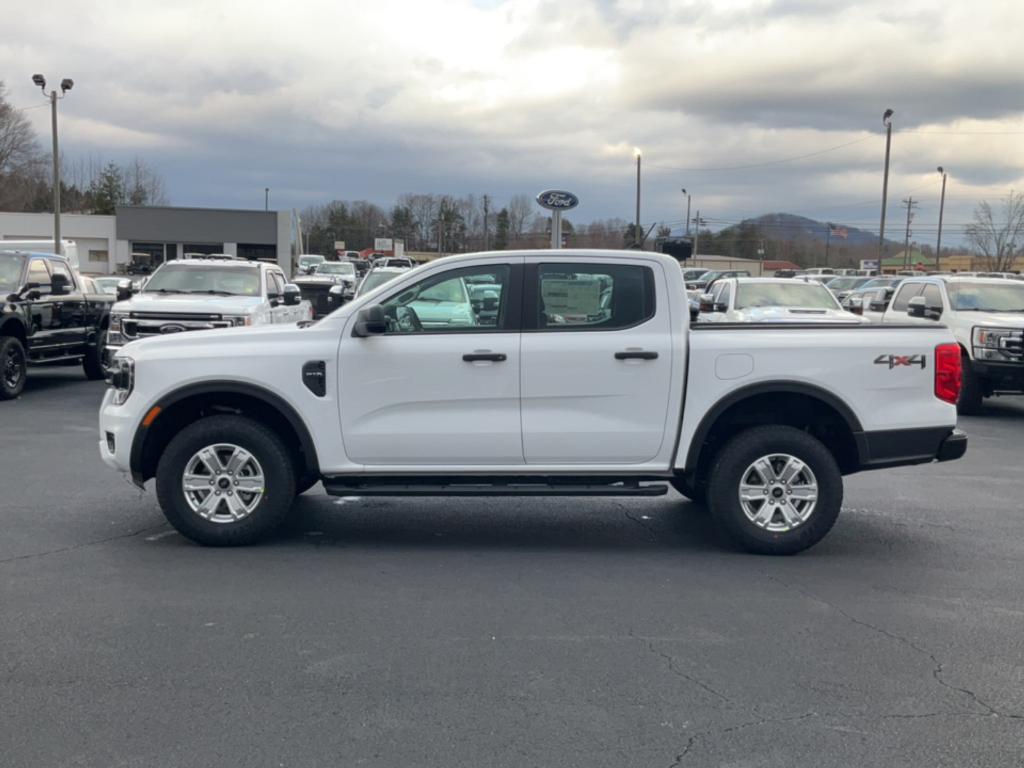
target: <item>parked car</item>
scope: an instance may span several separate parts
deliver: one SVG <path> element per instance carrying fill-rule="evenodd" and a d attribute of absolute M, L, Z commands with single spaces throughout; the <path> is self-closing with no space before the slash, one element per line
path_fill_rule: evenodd
<path fill-rule="evenodd" d="M 312 274 L 296 276 L 292 282 L 300 288 L 303 298 L 310 301 L 314 318 L 324 316 L 354 296 L 357 277 L 355 267 L 352 263 L 347 261 L 325 261 L 315 265 Z"/>
<path fill-rule="evenodd" d="M 95 292 L 78 274 L 68 258 L 52 254 L 21 251 L 0 251 L 0 344 L 0 401 L 16 398 L 24 388 L 28 367 L 52 364 L 81 364 L 88 379 L 104 378 L 104 345 L 113 298 Z"/>
<path fill-rule="evenodd" d="M 687 268 L 681 270 L 682 278 L 683 276 L 684 283 L 695 281 L 699 279 L 709 271 L 707 268 Z"/>
<path fill-rule="evenodd" d="M 695 280 L 685 282 L 685 285 L 688 290 L 699 290 L 703 291 L 710 283 L 720 278 L 729 277 L 749 277 L 751 272 L 743 270 L 734 270 L 716 271 L 712 270 L 705 273 Z"/>
<path fill-rule="evenodd" d="M 1024 284 L 999 278 L 950 277 L 909 278 L 901 284 L 883 318 L 883 323 L 912 323 L 949 328 L 959 343 L 962 356 L 963 384 L 959 405 L 960 413 L 973 414 L 980 411 L 984 398 L 1006 394 L 1024 394 Z"/>
<path fill-rule="evenodd" d="M 115 276 L 101 276 L 92 278 L 98 292 L 105 294 L 116 296 L 119 284 L 126 278 Z"/>
<path fill-rule="evenodd" d="M 824 285 L 841 303 L 849 293 L 870 282 L 873 278 L 865 276 L 839 276 L 825 282 Z"/>
<path fill-rule="evenodd" d="M 168 261 L 156 270 L 140 293 L 135 293 L 129 288 L 122 289 L 121 298 L 113 307 L 107 343 L 112 353 L 133 340 L 189 331 L 256 325 L 293 323 L 313 319 L 310 302 L 302 300 L 300 288 L 286 282 L 284 272 L 275 264 L 230 258 L 197 259 Z"/>
<path fill-rule="evenodd" d="M 780 330 L 778 325 L 687 326 L 683 280 L 674 258 L 649 252 L 558 251 L 453 255 L 399 276 L 314 324 L 169 336 L 119 351 L 100 411 L 100 451 L 103 461 L 142 487 L 154 477 L 158 500 L 170 524 L 192 540 L 213 545 L 243 545 L 265 537 L 285 522 L 296 495 L 321 480 L 328 494 L 347 496 L 665 495 L 670 484 L 691 498 L 706 499 L 714 517 L 744 548 L 761 553 L 792 554 L 825 537 L 841 511 L 844 473 L 957 458 L 966 451 L 967 437 L 955 429 L 960 353 L 951 333 L 940 326 L 868 329 L 809 323 Z M 416 323 L 407 310 L 444 301 L 463 303 L 465 288 L 479 277 L 502 286 L 498 325 L 449 324 L 444 332 Z M 894 353 L 929 362 L 925 367 L 878 365 Z"/>
<path fill-rule="evenodd" d="M 298 257 L 297 264 L 297 275 L 310 274 L 315 268 L 319 264 L 325 261 L 325 257 L 321 255 L 311 254 L 303 254 Z"/>
<path fill-rule="evenodd" d="M 410 259 L 403 257 L 395 257 L 382 257 L 375 260 L 373 265 L 376 267 L 386 267 L 411 268 L 415 265 L 413 263 Z"/>
<path fill-rule="evenodd" d="M 356 298 L 360 297 L 400 275 L 408 271 L 408 268 L 390 267 L 381 267 L 370 270 L 360 283 L 357 289 Z"/>
<path fill-rule="evenodd" d="M 724 278 L 716 281 L 709 287 L 710 291 L 701 297 L 701 322 L 762 323 L 823 321 L 860 324 L 865 322 L 862 318 L 843 309 L 833 294 L 819 283 L 790 278 Z"/>
<path fill-rule="evenodd" d="M 849 311 L 859 314 L 870 320 L 879 322 L 894 293 L 896 288 L 904 278 L 888 276 L 890 277 L 874 277 L 850 293 L 841 300 L 842 306 Z"/>

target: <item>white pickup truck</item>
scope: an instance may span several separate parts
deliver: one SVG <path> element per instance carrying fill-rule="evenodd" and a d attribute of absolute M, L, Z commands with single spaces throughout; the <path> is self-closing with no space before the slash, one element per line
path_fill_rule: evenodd
<path fill-rule="evenodd" d="M 761 553 L 795 553 L 819 541 L 837 521 L 843 494 L 842 475 L 869 469 L 956 459 L 966 451 L 966 435 L 955 429 L 961 353 L 948 330 L 940 327 L 839 325 L 823 323 L 691 325 L 679 264 L 665 255 L 631 252 L 559 250 L 507 252 L 449 257 L 409 270 L 313 324 L 215 331 L 129 343 L 117 353 L 99 416 L 101 458 L 141 486 L 155 477 L 157 497 L 170 523 L 196 542 L 215 545 L 246 544 L 267 535 L 284 520 L 296 495 L 321 480 L 328 494 L 370 496 L 470 495 L 657 496 L 671 485 L 691 499 L 706 501 L 714 515 L 743 547 Z M 484 283 L 498 300 L 468 322 L 461 312 L 420 319 L 417 309 Z"/>
<path fill-rule="evenodd" d="M 962 357 L 963 389 L 959 402 L 960 413 L 972 414 L 980 412 L 984 398 L 1000 394 L 1024 394 L 1024 282 L 997 278 L 955 276 L 912 277 L 901 282 L 882 318 L 882 323 L 907 323 L 948 327 L 959 344 Z"/>
<path fill-rule="evenodd" d="M 170 261 L 160 266 L 147 281 L 143 289 L 134 295 L 127 289 L 118 289 L 118 302 L 113 306 L 107 340 L 108 357 L 123 345 L 134 340 L 189 331 L 268 324 L 295 323 L 313 318 L 311 302 L 302 300 L 300 288 L 287 282 L 284 273 L 277 265 L 226 256 L 201 256 Z"/>

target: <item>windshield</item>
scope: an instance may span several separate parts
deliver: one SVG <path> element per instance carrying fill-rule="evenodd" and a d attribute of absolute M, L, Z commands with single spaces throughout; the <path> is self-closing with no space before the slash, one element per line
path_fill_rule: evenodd
<path fill-rule="evenodd" d="M 867 282 L 869 278 L 861 277 L 839 277 L 827 282 L 827 287 L 833 290 L 848 290 L 859 287 Z"/>
<path fill-rule="evenodd" d="M 323 256 L 313 255 L 300 256 L 298 264 L 305 266 L 321 263 L 325 260 Z"/>
<path fill-rule="evenodd" d="M 735 305 L 736 309 L 764 307 L 780 307 L 826 309 L 840 309 L 835 299 L 823 286 L 807 283 L 798 284 L 772 283 L 739 283 Z"/>
<path fill-rule="evenodd" d="M 118 284 L 122 278 L 114 277 L 100 277 L 93 280 L 99 292 L 105 294 L 116 295 Z"/>
<path fill-rule="evenodd" d="M 324 262 L 317 265 L 315 272 L 317 274 L 328 274 L 355 275 L 355 266 L 349 262 Z"/>
<path fill-rule="evenodd" d="M 382 285 L 396 277 L 402 273 L 394 272 L 370 272 L 364 279 L 359 288 L 359 294 L 362 295 Z"/>
<path fill-rule="evenodd" d="M 964 311 L 1016 312 L 1024 312 L 1024 285 L 1013 282 L 1008 282 L 1004 284 L 966 283 L 948 283 L 948 290 L 953 309 Z"/>
<path fill-rule="evenodd" d="M 260 279 L 259 270 L 252 266 L 228 266 L 206 267 L 165 265 L 154 274 L 145 285 L 143 293 L 194 293 L 218 295 L 260 296 Z"/>
<path fill-rule="evenodd" d="M 873 278 L 860 287 L 867 289 L 872 288 L 877 288 L 892 287 L 900 283 L 903 280 L 900 278 Z"/>
<path fill-rule="evenodd" d="M 25 261 L 25 257 L 18 254 L 0 254 L 0 292 L 9 293 L 16 291 L 20 287 Z"/>

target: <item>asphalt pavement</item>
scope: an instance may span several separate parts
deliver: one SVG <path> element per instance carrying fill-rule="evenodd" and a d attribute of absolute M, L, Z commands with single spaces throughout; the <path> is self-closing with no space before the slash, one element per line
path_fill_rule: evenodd
<path fill-rule="evenodd" d="M 960 462 L 868 473 L 848 478 L 844 511 L 829 538 L 800 557 L 770 558 L 738 553 L 719 535 L 705 511 L 675 495 L 652 499 L 333 499 L 315 490 L 300 499 L 286 533 L 263 546 L 230 550 L 196 547 L 166 526 L 151 490 L 143 494 L 106 469 L 97 455 L 96 412 L 103 388 L 72 369 L 33 372 L 22 399 L 0 404 L 0 675 L 0 763 L 6 768 L 66 766 L 236 766 L 639 767 L 702 766 L 1020 766 L 1024 757 L 1024 525 L 1021 438 L 1024 434 L 1024 398 L 996 400 L 985 416 L 961 420 L 972 444 Z"/>

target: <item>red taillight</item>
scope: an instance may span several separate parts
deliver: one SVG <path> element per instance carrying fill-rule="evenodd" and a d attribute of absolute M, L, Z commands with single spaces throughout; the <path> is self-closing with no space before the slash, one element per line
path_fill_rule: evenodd
<path fill-rule="evenodd" d="M 961 349 L 957 343 L 948 343 L 936 346 L 935 353 L 934 392 L 936 397 L 944 401 L 956 405 L 961 391 L 962 377 Z"/>

